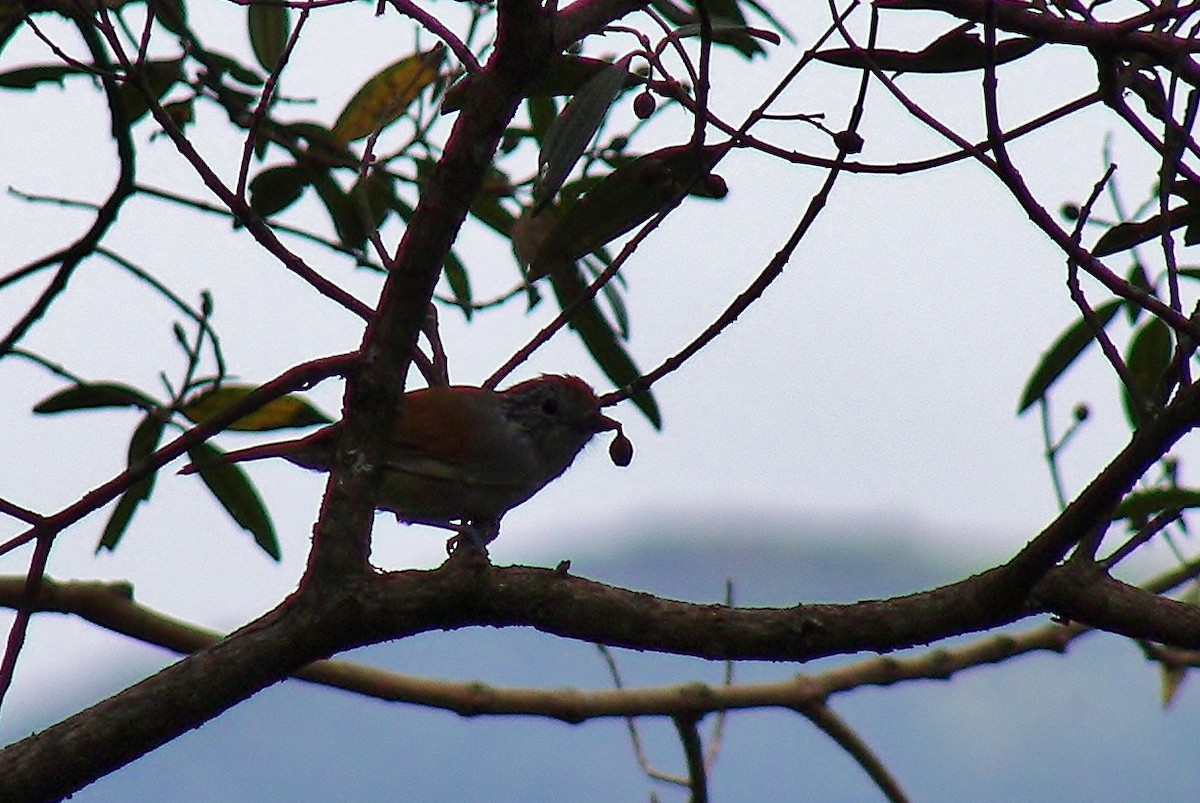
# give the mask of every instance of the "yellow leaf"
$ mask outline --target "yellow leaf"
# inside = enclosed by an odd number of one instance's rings
[[[376,130],[381,129],[398,119],[424,88],[437,79],[444,54],[444,47],[440,42],[428,51],[411,55],[389,66],[371,78],[359,89],[340,114],[333,128],[333,134],[343,144],[366,137]]]
[[[1183,682],[1186,678],[1188,670],[1184,667],[1163,665],[1160,672],[1161,682],[1160,700],[1163,708],[1169,707],[1176,697]]]
[[[245,431],[263,431],[330,423],[330,419],[301,397],[293,394],[272,400],[256,410],[236,420],[227,429]],[[228,384],[199,393],[186,402],[180,411],[194,423],[200,423],[225,410],[248,395],[257,386]]]

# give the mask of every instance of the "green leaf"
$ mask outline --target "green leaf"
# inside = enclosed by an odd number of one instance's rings
[[[383,168],[372,168],[354,184],[347,195],[349,200],[367,232],[367,236],[377,231],[392,208],[395,196],[394,177]]]
[[[446,279],[454,296],[455,303],[459,306],[467,320],[471,320],[474,310],[472,304],[472,292],[467,270],[452,248],[447,254],[443,268]]]
[[[1136,258],[1126,278],[1127,282],[1132,286],[1149,294],[1153,294],[1155,291],[1144,268]],[[1126,301],[1124,305],[1127,321],[1131,326],[1137,323],[1143,311],[1142,306],[1132,301]]]
[[[510,237],[513,225],[516,219],[512,212],[505,208],[500,201],[501,197],[507,197],[512,192],[489,192],[485,191],[480,193],[470,207],[470,214],[490,228],[505,237]]]
[[[1058,338],[1044,355],[1028,381],[1019,401],[1017,413],[1022,414],[1045,395],[1049,389],[1094,340],[1094,332],[1086,320],[1081,317]],[[1106,326],[1116,314],[1123,302],[1115,299],[1098,307],[1093,311],[1102,327]]]
[[[96,548],[97,553],[102,549],[114,550],[127,528],[138,505],[150,497],[157,474],[152,472],[129,486],[119,500],[103,531],[102,536]],[[165,426],[165,419],[156,411],[151,411],[139,424],[132,435],[128,451],[127,467],[130,472],[140,470],[156,450]]]
[[[553,122],[558,118],[557,105],[552,97],[541,96],[537,97],[529,97],[526,102],[530,123],[530,134],[540,145]]]
[[[201,479],[213,495],[239,526],[251,534],[259,547],[274,560],[280,561],[281,551],[271,519],[256,490],[244,471],[235,464],[221,461],[225,452],[207,443],[199,443],[188,450],[189,456]]]
[[[129,386],[117,383],[90,383],[73,385],[48,397],[34,406],[33,412],[40,414],[50,414],[74,410],[117,407],[136,407],[146,410],[151,410],[157,406],[155,401],[139,391]]]
[[[283,4],[252,3],[247,10],[247,21],[248,33],[252,49],[258,63],[269,72],[273,72],[278,65],[286,47],[290,32],[289,9]]]
[[[1142,522],[1161,512],[1169,510],[1181,510],[1200,508],[1200,490],[1176,487],[1154,488],[1131,492],[1117,507],[1112,516],[1112,520],[1128,519],[1132,522]]]
[[[315,175],[311,183],[328,212],[336,233],[341,244],[347,248],[358,249],[364,245],[369,235],[356,206],[350,197],[337,183],[327,171]]]
[[[533,188],[534,205],[543,204],[555,195],[603,123],[614,100],[619,96],[626,82],[627,72],[623,66],[615,64],[591,78],[568,103],[547,130],[539,155],[538,176]]]
[[[569,325],[579,336],[598,366],[618,387],[630,384],[641,375],[639,370],[592,299],[588,299],[570,318]],[[586,284],[582,275],[573,263],[556,266],[550,273],[551,284],[560,306],[565,308],[585,292]],[[653,396],[649,391],[641,391],[630,398],[655,428],[660,429],[662,425],[661,413]]]
[[[295,164],[287,164],[268,168],[260,172],[249,182],[250,198],[250,207],[261,217],[269,217],[287,208],[300,198],[310,181],[311,175],[308,171]]]
[[[331,419],[301,396],[294,394],[289,394],[269,401],[252,412],[234,421],[226,429],[240,431],[269,431],[331,423]],[[198,394],[187,401],[180,410],[189,420],[199,424],[226,410],[258,388],[253,385],[225,384]]]
[[[1133,385],[1139,390],[1142,396],[1155,410],[1167,401],[1169,388],[1164,381],[1164,376],[1171,363],[1173,355],[1173,345],[1170,327],[1159,318],[1151,318],[1134,335],[1129,345],[1125,360]],[[1143,415],[1147,412],[1138,408],[1128,388],[1123,388],[1123,399],[1127,417],[1131,425],[1136,428],[1142,423]]]
[[[630,336],[630,324],[627,307],[620,293],[619,284],[623,278],[618,274],[613,280],[606,283],[602,286],[600,293],[608,305],[617,332],[622,340],[628,340]],[[597,254],[597,261],[601,264],[595,265],[587,258],[581,260],[581,264],[588,276],[589,282],[596,279],[603,270],[612,264],[612,260],[606,252],[602,250]]]

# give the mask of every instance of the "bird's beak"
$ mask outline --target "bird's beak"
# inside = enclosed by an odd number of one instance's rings
[[[612,430],[620,431],[622,427],[621,423],[598,412],[593,420],[592,427],[594,433],[598,433]]]

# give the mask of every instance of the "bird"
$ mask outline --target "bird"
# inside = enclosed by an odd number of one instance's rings
[[[486,552],[486,545],[497,536],[501,517],[564,473],[587,443],[599,432],[617,431],[609,455],[616,465],[629,465],[633,450],[618,421],[601,413],[597,395],[585,381],[575,376],[548,374],[497,391],[469,385],[433,386],[406,393],[386,450],[375,508],[394,513],[398,520],[452,529],[458,534],[446,544],[450,552],[465,542]],[[225,453],[218,462],[224,464],[279,457],[307,469],[330,472],[342,425],[339,421],[303,438],[250,447]],[[208,467],[189,464],[180,472],[190,474]]]

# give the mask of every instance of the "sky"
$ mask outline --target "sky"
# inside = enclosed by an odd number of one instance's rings
[[[491,556],[497,563],[542,563],[642,536],[635,523],[649,516],[674,518],[683,526],[720,514],[735,522],[739,512],[843,523],[895,524],[901,536],[992,561],[1014,552],[1053,518],[1056,508],[1035,415],[1016,416],[1018,394],[1042,351],[1074,318],[1060,255],[984,168],[963,162],[915,177],[846,175],[780,278],[725,334],[654,388],[666,423],[657,433],[627,404],[614,410],[637,449],[631,467],[612,466],[603,443],[593,444],[563,478],[508,516]],[[92,554],[107,513],[92,516],[59,536],[49,569],[52,577],[129,579],[140,601],[207,627],[230,628],[274,604],[298,579],[324,479],[285,463],[250,468],[276,521],[285,556],[278,566],[264,557],[207,496],[196,479],[164,473],[115,554]],[[740,150],[720,164],[731,193],[723,202],[689,202],[641,247],[625,270],[635,358],[647,369],[683,346],[753,279],[784,241],[824,173]],[[263,381],[303,359],[352,349],[362,336],[357,319],[313,294],[227,222],[144,198],[127,206],[108,244],[191,298],[210,288],[230,369],[246,382]],[[39,368],[9,359],[0,366],[1,496],[47,513],[120,471],[135,417],[121,411],[34,418],[28,410],[64,384]],[[181,362],[169,328],[178,315],[108,263],[92,259],[24,345],[92,379],[124,381],[158,392],[160,370],[177,377]],[[99,200],[111,184],[113,171],[100,96],[75,78],[66,87],[0,95],[7,123],[0,130],[6,186],[21,191]],[[296,106],[296,116],[330,121],[361,82],[408,44],[411,24],[392,15],[377,20],[361,5],[319,14],[282,86],[287,95],[320,99]],[[1102,109],[1013,144],[1017,165],[1049,207],[1084,198],[1103,171],[1105,138],[1109,133],[1125,193],[1136,203],[1153,180],[1141,156]],[[1055,402],[1061,421],[1078,399],[1093,402],[1093,415],[1062,461],[1068,490],[1081,488],[1127,437],[1111,379],[1095,354],[1072,375]],[[553,311],[512,306],[467,323],[450,308],[440,314],[454,382],[478,383],[550,318]],[[1075,96],[1095,75],[1085,58],[1043,52],[1001,71],[1004,119],[1014,125]],[[0,274],[65,244],[90,222],[89,214],[0,195],[5,247]],[[877,163],[941,154],[950,146],[910,119],[876,85],[869,94],[862,159]],[[796,51],[786,43],[770,61],[719,60],[713,106],[734,121],[785,71]],[[981,134],[978,76],[905,76],[901,84],[971,138]],[[444,534],[378,519],[373,560],[384,569],[437,565],[444,555]],[[851,75],[831,67],[816,69],[785,95],[784,113],[828,111],[830,122],[844,119]],[[137,132],[145,182],[206,197],[178,155],[145,124]],[[475,278],[478,296],[510,287],[517,270],[507,246],[491,236],[470,230],[458,243],[483,269]],[[563,334],[520,370],[514,381],[543,372],[571,372],[608,389],[580,346]],[[64,671],[63,646],[35,636],[14,700]],[[378,278],[289,239],[326,274],[369,304],[377,298]],[[201,115],[194,136],[222,175],[231,176],[238,155],[214,111]],[[895,27],[891,44],[918,47],[952,27],[947,19],[922,13]],[[228,33],[227,49],[249,59],[238,6],[205,4],[213,25]],[[50,60],[43,44],[22,35],[0,55],[0,71]],[[0,322],[14,321],[45,280],[43,276],[0,294]],[[785,147],[810,148],[817,139],[800,125],[775,123],[760,134]],[[646,150],[685,139],[682,117],[669,115],[651,131]],[[326,382],[310,398],[336,416],[342,389]],[[813,39],[821,15],[786,20],[802,44]],[[23,573],[27,551],[0,558],[0,573]],[[91,661],[106,636],[71,645]],[[250,443],[247,435],[220,438],[229,449]],[[321,225],[310,202],[297,219]]]

